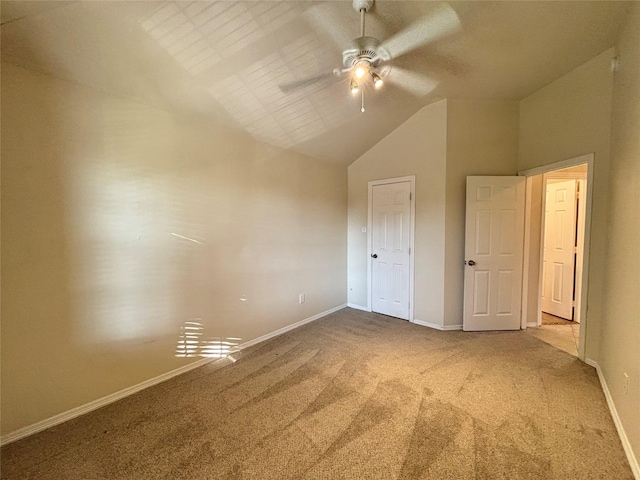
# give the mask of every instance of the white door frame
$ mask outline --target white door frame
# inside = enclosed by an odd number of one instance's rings
[[[576,314],[579,315],[580,329],[578,351],[578,358],[585,361],[585,351],[587,323],[588,276],[589,272],[591,217],[593,193],[594,153],[584,155],[551,164],[522,171],[517,174],[521,176],[529,177],[548,173],[553,171],[571,167],[586,163],[588,168],[587,175],[587,187],[585,207],[585,214],[581,285],[581,294]],[[529,281],[528,276],[530,247],[529,242],[525,241],[523,285],[523,300],[521,322],[521,328],[527,328],[527,295]],[[530,207],[525,210],[525,239],[530,236],[531,224]],[[543,258],[541,254],[538,283],[540,288]],[[541,309],[540,295],[538,295],[538,303],[537,308],[538,316]],[[541,242],[544,242],[544,226],[541,224]],[[542,213],[544,217],[545,201],[543,195]],[[525,203],[529,206],[531,198],[527,198]],[[534,323],[538,323],[537,317]]]
[[[410,223],[409,236],[410,248],[409,271],[409,297],[410,301],[409,310],[409,321],[414,323],[414,276],[415,254],[414,242],[415,222],[415,175],[400,177],[370,181],[368,183],[368,204],[367,237],[367,286],[368,284],[367,311],[372,312],[372,292],[373,288],[372,281],[372,267],[371,256],[372,243],[373,207],[372,203],[373,191],[373,186],[405,182],[410,182]]]

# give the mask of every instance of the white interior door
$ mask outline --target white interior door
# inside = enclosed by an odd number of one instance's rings
[[[410,274],[410,259],[411,185],[409,181],[377,185],[372,186],[372,247],[371,251],[372,271],[372,311],[399,318],[409,320],[410,304],[410,290],[409,286]]]
[[[525,177],[489,177],[469,176],[467,182],[465,244],[465,266],[463,327],[464,331],[497,330],[516,330],[520,327],[524,224]]]
[[[543,266],[543,282],[541,299],[542,311],[567,319],[573,319],[573,300],[574,284],[577,204],[575,180],[565,180],[559,181],[549,180],[546,189]]]

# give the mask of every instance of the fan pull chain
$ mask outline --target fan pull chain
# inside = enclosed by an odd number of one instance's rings
[[[363,113],[365,112],[364,101],[364,89],[365,88],[361,89],[361,110],[360,108],[361,113]]]

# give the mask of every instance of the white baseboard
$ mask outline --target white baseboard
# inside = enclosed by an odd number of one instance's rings
[[[618,414],[615,406],[602,371],[598,363],[591,359],[585,357],[585,363],[595,368],[597,372],[607,403],[622,444],[624,450],[630,465],[632,471],[636,480],[640,480],[640,465],[637,458],[635,456],[621,420]]]
[[[527,328],[534,328],[538,326],[537,322],[527,322],[526,325]]]
[[[217,361],[224,361],[224,358],[203,358],[189,364],[106,396],[20,429],[0,437],[0,445],[4,445],[26,437],[85,414],[172,378],[209,363]],[[242,344],[235,348],[240,350],[277,336],[342,309],[348,305],[343,304],[267,334]]]
[[[462,324],[458,325],[446,325],[434,324],[429,322],[423,321],[416,319],[411,322],[419,325],[443,331],[462,330],[463,326]]]
[[[372,312],[370,311],[372,310],[367,307],[362,306],[355,304],[348,303],[347,306],[350,308],[368,312]]]
[[[237,348],[241,350],[282,334],[318,319],[345,308],[348,304],[343,304],[313,316],[284,327],[242,344]]]
[[[31,435],[95,410],[152,386],[216,360],[221,360],[217,358],[204,358],[145,381],[136,385],[129,387],[88,403],[25,427],[3,436],[0,440],[0,445],[4,445]]]

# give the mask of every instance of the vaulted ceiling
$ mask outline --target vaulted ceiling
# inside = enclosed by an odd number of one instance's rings
[[[1,1],[2,60],[177,113],[202,116],[231,128],[246,131],[257,139],[345,165],[353,161],[422,107],[441,98],[521,99],[612,46],[628,6],[628,2],[480,1],[450,2],[444,6],[455,13],[457,27],[394,60],[389,80],[405,71],[406,81],[400,86],[431,85],[417,96],[389,81],[380,90],[364,90],[365,112],[360,112],[361,96],[350,94],[348,77],[331,75],[332,69],[342,66],[341,44],[360,35],[360,17],[349,2],[277,1],[166,1],[89,1],[45,2]],[[430,35],[429,30],[441,28],[438,3],[427,1],[377,0],[366,17],[366,33],[382,40],[395,37],[418,19],[432,19],[423,24],[417,35]],[[284,94],[282,84],[327,73],[320,81]],[[318,21],[324,14],[332,16],[333,22]]]

